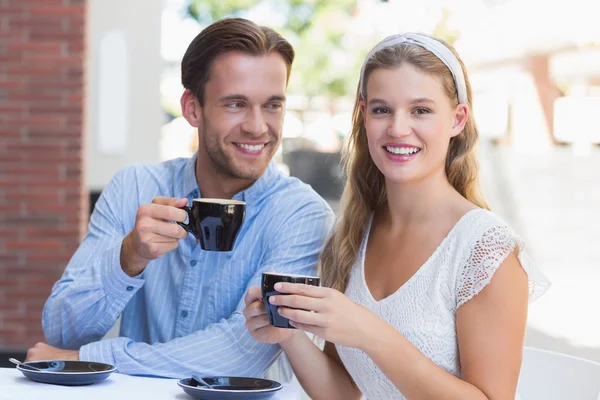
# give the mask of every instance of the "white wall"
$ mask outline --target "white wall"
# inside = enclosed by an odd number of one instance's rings
[[[136,162],[154,162],[159,160],[159,148],[160,130],[164,122],[164,116],[160,106],[159,84],[163,63],[160,52],[162,0],[88,0],[88,25],[87,38],[88,54],[86,71],[87,75],[87,84],[85,96],[86,108],[85,130],[87,159],[86,173],[87,185],[90,190],[101,190],[118,170],[128,164]],[[115,89],[125,94],[126,123],[124,127],[126,146],[120,151],[109,155],[99,149],[99,127],[103,123],[110,125],[119,122],[118,112],[110,114],[112,118],[101,122],[99,118],[100,90],[99,74],[100,58],[100,44],[103,37],[109,32],[122,32],[127,47],[126,60],[128,66],[124,76],[128,76],[127,84],[122,89],[119,84]],[[119,71],[113,72],[113,82],[119,81]],[[115,98],[115,104],[119,104],[119,98]],[[118,130],[110,129],[113,133]],[[110,140],[114,143],[119,140]]]

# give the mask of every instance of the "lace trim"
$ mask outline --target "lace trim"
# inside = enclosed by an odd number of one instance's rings
[[[528,276],[529,292],[529,301],[532,302],[539,298],[551,285],[538,269],[534,267],[532,262],[524,249],[524,242],[513,234],[507,226],[496,226],[486,231],[472,248],[467,263],[460,273],[457,295],[457,308],[463,305],[488,285],[497,269],[511,252],[518,246],[518,258],[522,267]]]

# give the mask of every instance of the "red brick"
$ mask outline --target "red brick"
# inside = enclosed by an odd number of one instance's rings
[[[44,6],[61,5],[65,4],[65,0],[27,0],[28,3],[32,6],[37,6],[41,5]]]
[[[28,240],[24,241],[6,241],[5,246],[7,250],[28,250],[32,249],[41,250],[53,250],[60,249],[62,245],[60,241],[56,240]]]
[[[30,112],[36,114],[55,114],[63,116],[69,116],[73,115],[80,116],[81,114],[81,109],[73,107],[72,105],[66,104],[47,104],[41,105],[33,104],[29,109]]]
[[[63,41],[69,43],[84,43],[81,32],[75,32],[67,30],[65,31],[53,29],[39,28],[34,30],[29,33],[29,37],[31,41],[40,40],[58,40]]]
[[[0,164],[5,164],[11,162],[20,162],[26,160],[25,156],[22,154],[8,153],[6,154],[0,154]],[[6,135],[6,132],[4,132],[0,131],[0,135]],[[20,136],[21,134],[17,132],[15,132],[15,134]],[[9,132],[9,134],[13,134],[11,133]]]
[[[86,219],[87,195],[83,189],[83,105],[86,1],[82,0],[0,0],[0,138],[0,321],[0,347],[26,348],[44,339],[40,324],[41,312],[53,285],[60,276],[80,241]]]
[[[62,63],[67,64],[71,63],[75,64],[79,64],[83,62],[83,55],[71,55],[67,56],[59,55],[47,55],[27,52],[23,54],[23,61],[27,63],[31,62],[36,63]],[[76,81],[72,83],[77,83]]]
[[[0,269],[5,268],[10,264],[17,265],[20,261],[20,256],[14,252],[9,254],[0,254]],[[15,230],[3,230],[0,234],[0,238],[6,237],[10,235],[15,236]]]
[[[8,142],[6,145],[6,149],[10,152],[22,152],[26,154],[26,155],[31,154],[41,153],[48,152],[60,152],[64,146],[62,142],[58,142],[44,143],[40,141],[33,143],[14,143]],[[35,126],[40,126],[43,124],[37,124],[36,122]]]
[[[76,230],[60,228],[59,229],[55,228],[37,228],[25,228],[24,232],[27,237],[32,239],[43,238],[61,238],[68,237],[66,238],[75,237],[79,234]]]
[[[67,6],[43,6],[32,7],[30,11],[33,16],[37,14],[46,16],[51,15],[57,15],[64,16],[62,15],[73,16],[80,16],[84,15],[84,7],[75,5]],[[70,21],[75,18],[69,18]]]
[[[31,91],[19,90],[9,92],[8,97],[9,100],[18,101],[24,101],[30,104],[42,103],[53,102],[57,102],[62,100],[64,96],[60,91],[44,90],[33,92]]]
[[[0,30],[0,39],[7,40],[21,40],[25,38],[26,36],[26,30],[24,29],[13,29],[11,30]]]
[[[17,77],[13,77],[13,79],[8,79],[0,77],[0,88],[14,89],[22,88],[25,84],[25,82],[21,79]]]
[[[25,104],[11,103],[4,104],[0,103],[0,112],[1,112],[21,113],[27,110],[27,106]]]
[[[21,204],[15,203],[17,204],[0,204],[0,215],[5,214],[9,214],[18,213],[22,211],[22,208]]]
[[[56,16],[38,15],[11,16],[8,20],[8,29],[29,29],[33,32],[56,31],[62,31],[64,24],[63,18]]]
[[[32,64],[22,65],[12,64],[7,67],[7,73],[13,76],[20,76],[18,77],[35,75],[36,76],[50,76],[55,77],[61,74],[62,69],[60,65],[45,65],[37,64],[39,65]],[[31,93],[35,95],[37,93]]]
[[[81,157],[72,154],[70,155],[66,155],[59,153],[43,152],[38,153],[34,153],[24,154],[23,157],[24,161],[38,164],[43,163],[48,163],[52,164],[61,163],[81,163]],[[52,134],[50,135],[46,135],[56,138],[60,138],[64,136],[61,134]],[[69,137],[76,132],[67,131],[63,134]],[[40,135],[37,137],[42,137],[42,132],[35,132]],[[80,136],[82,133],[80,129],[78,132]],[[27,134],[31,136],[31,132]]]
[[[10,41],[8,44],[8,50],[12,52],[13,51],[31,51],[37,53],[46,53],[53,54],[60,53],[63,47],[63,43],[53,42],[42,42],[38,41],[34,42],[22,42]]]
[[[41,127],[45,126],[54,127],[60,127],[64,119],[64,118],[60,116],[50,115],[39,116],[39,115],[32,116],[28,116],[12,115],[11,114],[0,116],[0,120],[5,122],[10,123],[17,125],[21,125],[25,126],[30,125]]]

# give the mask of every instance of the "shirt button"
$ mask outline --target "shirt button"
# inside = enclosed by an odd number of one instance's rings
[[[186,311],[182,311],[181,313],[181,317],[183,318],[187,318],[188,314],[188,312]]]
[[[195,260],[191,260],[190,262],[190,266],[191,266],[193,267],[197,265],[197,261]]]
[[[128,291],[131,291],[135,288],[133,286],[129,286],[125,289]]]

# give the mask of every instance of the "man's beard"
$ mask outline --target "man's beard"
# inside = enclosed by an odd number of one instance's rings
[[[255,167],[249,164],[245,164],[245,168],[237,167],[234,159],[226,154],[220,144],[216,141],[208,139],[207,135],[203,135],[204,147],[208,157],[215,170],[222,176],[238,180],[257,180],[263,173],[267,166],[268,165],[260,165]],[[273,155],[269,156],[269,161],[271,160]],[[266,147],[263,151],[267,151]]]

